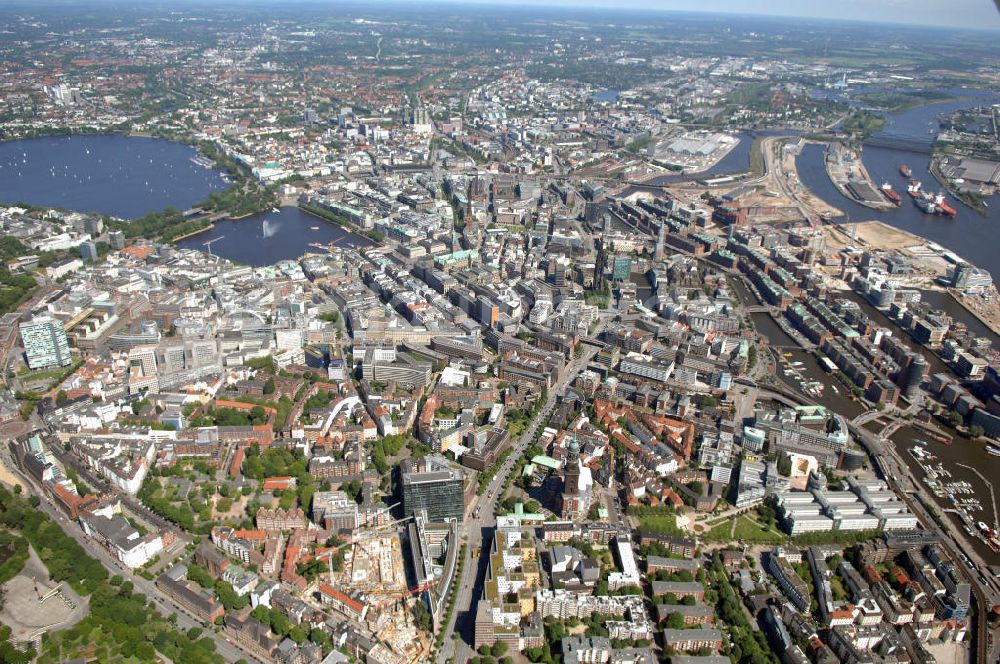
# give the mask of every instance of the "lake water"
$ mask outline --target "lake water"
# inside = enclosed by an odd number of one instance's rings
[[[237,220],[226,220],[216,223],[213,229],[180,241],[177,246],[207,251],[206,242],[214,240],[211,245],[211,253],[240,263],[257,266],[273,264],[281,260],[296,259],[306,253],[326,253],[321,249],[310,247],[312,243],[326,244],[336,241],[338,247],[362,247],[372,245],[369,240],[302,211],[296,207],[282,207],[276,212],[268,212]]]
[[[191,160],[198,154],[191,146],[158,139],[117,135],[50,137],[0,143],[0,202],[9,204],[21,201],[31,204],[104,214],[130,219],[169,207],[184,210],[205,199],[211,192],[224,190],[229,186],[218,171],[198,165]],[[265,265],[286,259],[294,259],[309,251],[321,251],[308,246],[312,243],[327,244],[339,239],[339,246],[369,246],[370,241],[292,207],[260,214],[241,220],[222,220],[211,230],[179,242],[179,246],[204,250],[206,241],[219,239],[211,245],[212,253],[244,264]]]
[[[191,146],[159,139],[117,135],[47,137],[0,143],[0,202],[11,204],[19,201],[36,205],[99,213],[129,219],[169,207],[183,210],[204,199],[213,191],[220,191],[229,187],[218,171],[207,169],[190,160],[198,154]]]

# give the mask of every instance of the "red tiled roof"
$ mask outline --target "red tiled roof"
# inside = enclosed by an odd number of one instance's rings
[[[362,604],[340,591],[326,584],[322,584],[319,588],[320,593],[328,596],[349,608],[356,613],[360,615],[364,608]]]

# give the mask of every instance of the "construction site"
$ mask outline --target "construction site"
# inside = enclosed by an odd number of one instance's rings
[[[310,602],[324,609],[331,608],[380,640],[393,654],[384,653],[390,661],[406,662],[427,661],[431,646],[431,634],[443,619],[444,603],[457,560],[457,524],[429,523],[419,516],[390,521],[368,528],[357,529],[348,541],[332,547],[316,547],[313,557],[327,562],[328,569],[314,580],[302,593]],[[427,613],[432,623],[418,625],[418,616]],[[342,555],[342,565],[333,564]]]
[[[718,197],[724,197],[745,214],[748,223],[779,224],[816,223],[820,220],[842,216],[842,211],[822,200],[800,182],[796,167],[796,158],[805,142],[802,138],[764,137],[755,142],[751,155],[751,167],[755,173],[673,185],[669,186],[669,193],[685,203],[695,205],[706,191]]]

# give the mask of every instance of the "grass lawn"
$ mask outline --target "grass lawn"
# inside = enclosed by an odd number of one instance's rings
[[[727,519],[713,526],[704,537],[709,541],[741,541],[753,544],[775,544],[787,541],[788,536],[780,531],[763,527],[746,515],[738,515],[734,531],[732,519]]]
[[[842,581],[839,576],[834,575],[829,578],[831,590],[834,601],[846,601],[849,597]]]
[[[670,514],[647,514],[638,515],[639,525],[639,529],[642,531],[674,535],[683,535],[682,531],[676,526],[676,515]]]
[[[705,539],[711,541],[725,541],[730,539],[730,533],[732,526],[732,519],[726,519],[712,526],[710,530],[705,535]]]
[[[779,543],[787,540],[788,536],[782,532],[769,528],[763,527],[745,515],[740,515],[734,534],[735,539],[756,543]]]

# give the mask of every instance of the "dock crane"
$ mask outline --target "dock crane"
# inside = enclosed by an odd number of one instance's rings
[[[225,238],[225,236],[223,235],[204,242],[203,245],[208,248],[208,254],[212,257],[211,246],[215,241],[216,242]]]
[[[325,244],[318,242],[311,242],[308,246],[318,249],[323,249],[329,251],[333,249],[338,243],[345,238],[341,237],[335,239],[329,243]]]

